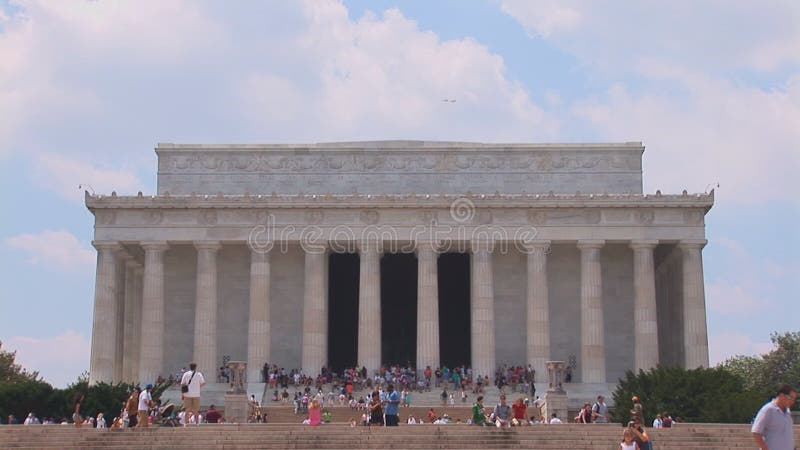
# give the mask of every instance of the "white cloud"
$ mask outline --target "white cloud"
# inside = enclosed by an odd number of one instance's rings
[[[718,192],[726,201],[734,203],[758,203],[767,198],[797,202],[798,198],[788,189],[800,169],[800,158],[797,153],[800,143],[800,75],[781,88],[769,91],[695,75],[676,81],[678,90],[686,95],[675,95],[675,89],[662,91],[656,90],[635,93],[621,83],[613,86],[605,95],[577,103],[572,110],[576,117],[590,121],[606,139],[616,140],[640,137],[647,147],[644,158],[646,189],[651,192],[658,188],[673,193],[687,188],[692,192],[702,192],[708,184],[721,183]]]
[[[577,9],[568,5],[564,1],[552,0],[543,0],[535,2],[524,0],[503,0],[501,4],[501,9],[524,25],[532,35],[548,37],[555,34],[574,30],[580,26],[583,19],[581,12]]]
[[[770,301],[755,295],[743,286],[735,282],[728,280],[724,280],[708,284],[706,287],[707,306],[709,311],[724,316],[733,316],[746,317],[769,308]]]
[[[14,13],[5,12],[0,21],[0,105],[0,157],[15,151],[35,151],[52,144],[53,132],[61,128],[64,135],[78,135],[77,129],[94,126],[106,120],[110,112],[119,109],[119,98],[102,91],[110,87],[123,88],[115,83],[124,70],[137,65],[150,71],[178,65],[192,58],[202,58],[207,48],[224,39],[216,25],[190,2],[171,0],[152,2],[74,2],[70,3],[27,0],[18,2]],[[77,153],[96,153],[76,145]],[[117,76],[103,77],[118,69]],[[50,135],[41,133],[43,128],[50,129]],[[64,146],[66,139],[57,145]]]
[[[738,355],[755,356],[770,352],[774,346],[768,339],[766,342],[753,340],[750,336],[737,332],[721,332],[709,336],[709,364],[713,366],[725,361],[727,359]]]
[[[787,189],[800,169],[800,126],[800,74],[797,70],[800,58],[800,2],[779,0],[764,4],[745,1],[717,2],[646,2],[580,1],[554,4],[513,0],[503,0],[500,7],[532,33],[544,37],[548,42],[578,58],[580,62],[613,83],[604,93],[572,103],[574,119],[592,124],[601,140],[642,140],[647,148],[644,158],[646,190],[702,192],[710,184],[720,183],[719,196],[732,203],[755,203],[767,198],[795,202],[799,199]],[[580,20],[569,26],[553,26],[567,9]],[[746,83],[758,71],[771,72],[770,81]]]
[[[748,0],[680,2],[666,2],[655,0],[631,2],[619,2],[611,0],[574,0],[569,2],[510,0],[501,0],[501,9],[520,23],[531,35],[544,37],[593,66],[615,72],[628,70],[645,60],[654,58],[683,66],[715,71],[742,68],[767,71],[800,62],[800,3],[793,0],[775,0],[768,2],[753,2]]]
[[[69,330],[60,335],[52,337],[43,338],[20,336],[14,336],[2,342],[4,350],[12,351],[16,350],[16,361],[29,371],[38,371],[44,379],[55,387],[62,388],[76,381],[83,372],[88,370],[90,351],[90,343],[86,336],[75,331]]]
[[[81,242],[73,235],[66,231],[52,231],[48,230],[37,234],[22,234],[6,238],[4,242],[6,246],[27,252],[29,256],[28,262],[32,264],[54,267],[73,271],[90,272],[95,263],[95,252],[89,247]]]
[[[42,187],[53,190],[63,197],[75,201],[82,201],[84,195],[85,186],[91,186],[90,193],[93,189],[96,193],[109,193],[116,190],[119,194],[132,194],[141,189],[142,183],[132,170],[104,168],[94,166],[85,162],[73,160],[60,155],[50,154],[37,155],[35,166],[35,181]],[[78,189],[79,184],[84,188]]]
[[[300,77],[290,77],[267,71],[252,71],[237,86],[236,92],[252,124],[264,130],[274,129],[274,133],[321,140],[376,138],[525,140],[554,136],[557,126],[532,100],[524,87],[506,78],[503,59],[472,39],[441,41],[435,33],[421,30],[397,9],[386,10],[380,17],[370,13],[353,22],[343,5],[329,1],[304,2],[304,23],[297,37],[286,42],[292,54],[298,55],[294,61],[304,75]],[[455,99],[455,103],[442,102],[444,98]]]
[[[776,260],[754,254],[741,242],[725,236],[721,236],[713,239],[709,245],[710,257],[709,261],[716,265],[718,275],[712,276],[706,285],[707,306],[709,313],[722,318],[726,324],[728,319],[756,318],[761,311],[789,307],[785,295],[789,290],[781,289],[789,280],[800,277],[800,268],[796,266],[780,264]]]
[[[554,140],[559,125],[533,102],[527,88],[507,77],[504,59],[472,38],[443,40],[434,32],[422,30],[396,8],[351,20],[345,6],[335,0],[319,0],[251,6],[246,12],[237,7],[219,7],[213,4],[173,0],[153,3],[83,2],[77,5],[32,1],[20,3],[21,12],[6,18],[0,37],[0,101],[0,155],[12,153],[78,155],[92,161],[124,161],[135,165],[152,164],[151,147],[131,147],[133,142],[318,141],[369,139],[420,139],[516,141]],[[147,159],[131,156],[137,148]],[[456,103],[443,103],[444,98],[456,99]]]

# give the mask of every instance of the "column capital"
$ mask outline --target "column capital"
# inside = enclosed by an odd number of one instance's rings
[[[551,240],[534,240],[536,241],[522,242],[521,245],[528,253],[533,253],[537,251],[543,251],[545,252],[550,249],[551,245]]]
[[[92,241],[92,245],[98,250],[104,250],[117,251],[122,249],[122,247],[118,241],[100,241],[94,240],[96,241]]]
[[[704,239],[694,239],[690,240],[682,240],[678,242],[678,247],[684,250],[693,249],[702,249],[706,245],[708,241]]]
[[[194,247],[198,250],[208,250],[216,252],[221,249],[221,245],[219,241],[193,241]]]
[[[377,240],[369,239],[364,240],[357,241],[357,247],[360,253],[370,252],[376,252],[380,253],[382,249],[382,242]]]
[[[438,253],[441,248],[441,243],[434,241],[416,241],[415,244],[415,251],[419,257],[420,253]]]
[[[657,240],[633,240],[629,243],[629,247],[633,249],[653,249],[658,245],[659,241]]]
[[[580,250],[587,249],[598,249],[602,248],[605,244],[606,240],[578,240],[577,243],[577,248],[582,249]]]
[[[301,236],[300,246],[304,254],[316,254],[327,255],[331,248],[330,242],[326,241],[319,242],[315,241],[311,241],[304,240]]]
[[[269,254],[275,246],[275,242],[271,242],[263,244],[254,243],[249,241],[247,247],[249,248],[251,255],[264,255]]]
[[[140,241],[140,245],[145,251],[156,252],[162,251],[166,251],[169,247],[168,243],[165,241]]]
[[[470,242],[471,251],[474,253],[483,252],[487,252],[491,253],[493,250],[495,245],[494,241],[484,240],[474,240]]]

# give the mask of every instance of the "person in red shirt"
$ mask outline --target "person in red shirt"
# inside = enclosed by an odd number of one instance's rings
[[[222,415],[215,409],[215,405],[211,404],[209,408],[207,412],[206,411],[205,420],[209,423],[219,423],[219,422],[222,417]]]
[[[427,415],[429,423],[433,423],[436,419],[436,415],[433,408],[430,408],[430,409]]]
[[[513,417],[516,421],[518,425],[524,425],[526,422],[526,416],[527,406],[524,402],[524,400],[521,396],[512,406],[513,413]]]

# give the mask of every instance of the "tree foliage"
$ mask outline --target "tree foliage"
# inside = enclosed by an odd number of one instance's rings
[[[2,349],[2,341],[0,341],[0,383],[13,383],[27,381],[35,381],[38,377],[38,372],[28,372],[20,365],[15,362],[16,352],[10,352]]]
[[[645,422],[650,424],[657,414],[666,412],[687,422],[747,423],[765,400],[759,393],[743,390],[743,379],[721,368],[702,368],[690,370],[676,367],[658,367],[647,372],[641,371],[637,374],[627,371],[625,379],[620,381],[613,395],[615,406],[612,416],[616,422],[626,423],[630,418],[633,396],[638,396],[644,408]]]
[[[722,363],[720,367],[742,379],[744,388],[759,393],[762,397],[767,398],[774,396],[776,386],[781,383],[787,383],[796,387],[800,384],[800,332],[787,332],[782,334],[776,333],[771,334],[771,340],[775,347],[771,352],[760,356],[737,356]],[[800,405],[795,404],[794,409],[800,408]]]
[[[80,408],[82,415],[95,417],[99,413],[103,413],[108,421],[118,416],[134,385],[124,383],[98,383],[89,387],[88,373],[82,374],[76,382],[63,389],[55,389],[48,383],[38,378],[38,372],[29,373],[15,362],[15,353],[3,351],[0,347],[0,417],[4,420],[12,414],[21,421],[29,412],[33,412],[41,418],[51,417],[58,419],[71,417],[75,398],[80,392],[85,396]],[[155,401],[171,385],[168,381],[155,385],[152,394]]]

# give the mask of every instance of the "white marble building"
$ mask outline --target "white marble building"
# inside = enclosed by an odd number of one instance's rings
[[[451,353],[469,349],[460,361],[487,375],[501,364],[531,364],[542,375],[547,359],[574,363],[573,381],[586,384],[614,383],[629,369],[650,368],[657,364],[696,367],[709,364],[701,250],[705,243],[704,217],[713,204],[713,194],[642,194],[642,143],[576,144],[488,144],[451,142],[379,141],[302,145],[158,145],[158,195],[151,196],[86,195],[86,205],[95,216],[95,246],[98,250],[90,381],[153,381],[195,361],[207,373],[220,366],[224,355],[247,362],[250,381],[256,380],[265,361],[315,374],[326,364],[358,363],[372,370],[388,362],[387,353],[426,367],[453,360]],[[443,256],[460,252],[466,265],[449,265]],[[353,253],[354,271],[336,255]],[[383,270],[394,256],[399,265]]]

